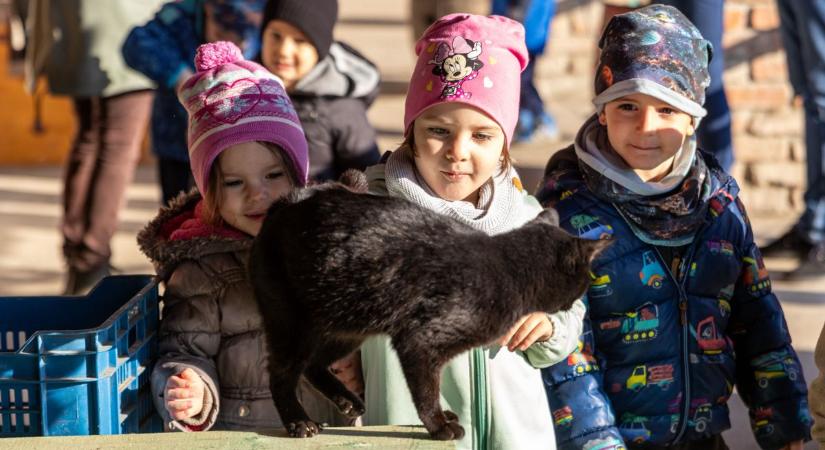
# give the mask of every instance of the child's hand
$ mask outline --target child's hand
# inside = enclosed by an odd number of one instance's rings
[[[790,443],[781,449],[784,450],[802,450],[803,448],[803,442],[802,440],[798,440]]]
[[[168,378],[164,392],[165,404],[166,409],[174,420],[188,419],[199,414],[203,408],[203,402],[204,392],[206,388],[205,384],[199,375],[192,368],[187,368],[179,374],[171,376]]]
[[[331,372],[353,393],[360,395],[364,394],[364,384],[361,365],[360,351],[357,351],[333,363],[330,367]]]
[[[541,312],[536,312],[520,318],[507,334],[500,339],[498,343],[502,346],[507,346],[508,350],[512,351],[519,350],[524,351],[534,343],[549,340],[553,334],[553,325],[545,313]]]

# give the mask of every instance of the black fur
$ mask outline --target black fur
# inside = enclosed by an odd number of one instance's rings
[[[269,367],[273,400],[291,436],[312,436],[321,430],[299,404],[295,389],[302,374],[345,413],[355,418],[365,412],[362,400],[343,386],[326,367],[357,349],[366,337],[376,334],[388,334],[400,360],[420,418],[432,437],[439,439],[459,439],[465,434],[455,415],[439,406],[440,371],[443,365],[457,354],[500,338],[523,315],[541,310],[550,313],[569,308],[589,285],[589,262],[606,243],[575,238],[558,228],[556,212],[547,210],[519,229],[493,237],[451,219],[401,199],[357,193],[333,183],[294,191],[288,198],[273,204],[251,251],[250,274],[267,330],[271,356]]]

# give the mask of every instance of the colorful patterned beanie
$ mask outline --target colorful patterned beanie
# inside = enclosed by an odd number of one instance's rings
[[[208,179],[212,165],[220,153],[229,146],[250,141],[261,141],[274,143],[283,150],[297,177],[297,183],[302,186],[306,184],[308,173],[308,151],[306,139],[298,117],[280,79],[258,64],[244,59],[239,48],[230,42],[221,41],[202,45],[197,50],[195,60],[196,72],[179,88],[178,97],[189,113],[188,143],[191,167],[197,187],[204,195],[208,187]]]
[[[501,16],[483,16],[467,14],[452,14],[443,17],[430,26],[416,44],[415,49],[417,60],[409,85],[405,103],[405,137],[411,133],[414,120],[429,107],[445,102],[461,102],[478,108],[487,114],[501,126],[509,146],[518,118],[520,83],[520,74],[528,63],[528,57],[523,26],[517,22]]]
[[[641,93],[653,96],[698,119],[707,115],[703,107],[706,89],[710,83],[708,65],[712,55],[712,46],[689,20],[676,8],[665,5],[652,5],[627,13],[614,16],[607,25],[599,43],[601,51],[599,63],[595,78],[595,98],[593,102],[600,112],[606,103],[630,94]]]

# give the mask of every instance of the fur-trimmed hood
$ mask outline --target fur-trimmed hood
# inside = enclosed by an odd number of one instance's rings
[[[198,259],[211,254],[231,252],[247,252],[252,244],[252,238],[232,228],[226,227],[210,227],[199,223],[199,205],[203,197],[195,188],[188,193],[182,193],[170,203],[169,207],[161,207],[157,215],[136,237],[140,249],[152,262],[159,276],[164,280],[184,260]],[[193,222],[199,226],[192,227]]]

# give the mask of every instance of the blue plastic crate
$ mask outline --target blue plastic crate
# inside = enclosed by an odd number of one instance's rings
[[[112,434],[162,431],[162,422],[153,405],[150,386],[150,372],[157,355],[157,334],[159,317],[157,285],[153,277],[142,275],[105,277],[87,296],[41,297],[0,297],[0,437]]]

